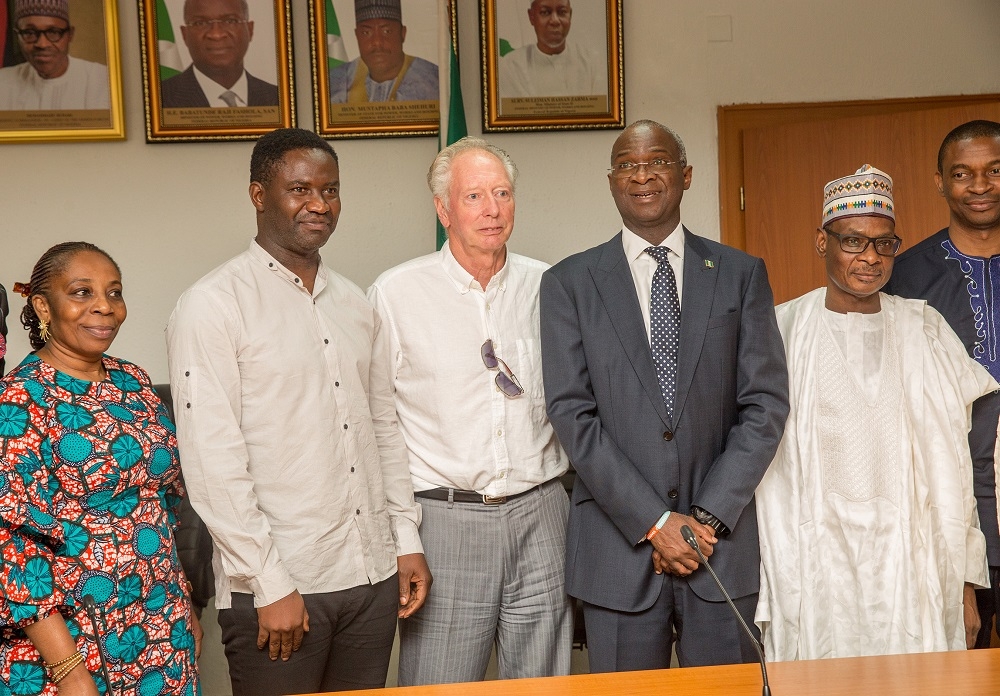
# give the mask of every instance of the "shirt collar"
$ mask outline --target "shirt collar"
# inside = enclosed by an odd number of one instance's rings
[[[627,260],[630,264],[645,253],[645,249],[651,246],[649,242],[643,239],[623,225],[622,242]],[[677,226],[665,239],[659,246],[665,246],[683,261],[684,255],[684,237],[682,224],[679,222]]]
[[[220,95],[228,89],[214,81],[192,65],[193,71],[197,81],[209,102],[210,105],[215,106],[221,98]],[[238,98],[238,106],[244,106],[248,105],[248,83],[245,69],[237,81],[228,91],[232,91]]]
[[[451,252],[449,243],[447,240],[440,251],[442,264],[448,277],[452,280],[456,290],[462,294],[479,289],[484,291],[488,288],[482,288],[476,279],[466,269],[462,267]],[[496,287],[502,290],[506,290],[506,280],[509,273],[510,263],[510,250],[507,248],[507,255],[503,266],[490,280],[487,287]]]
[[[308,292],[297,275],[285,267],[258,244],[256,240],[252,240],[249,251],[253,259],[269,270],[304,292]],[[327,270],[321,258],[314,284],[313,296],[318,295],[327,284]]]

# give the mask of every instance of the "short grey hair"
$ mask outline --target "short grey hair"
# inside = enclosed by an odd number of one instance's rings
[[[440,199],[447,204],[451,177],[451,170],[454,159],[459,155],[468,151],[481,151],[493,155],[501,162],[505,169],[510,183],[512,193],[514,192],[518,171],[513,161],[505,151],[484,139],[472,136],[467,136],[440,151],[432,163],[427,176],[428,185],[434,197]]]
[[[240,0],[240,3],[243,14],[243,19],[248,20],[249,18],[249,7],[248,0]],[[182,12],[185,23],[189,14],[189,6],[196,0],[185,0]]]
[[[641,126],[659,130],[673,139],[678,147],[679,155],[681,163],[685,165],[688,163],[685,145],[679,135],[672,129],[662,124],[652,120],[646,119],[636,121],[629,126],[629,129]]]

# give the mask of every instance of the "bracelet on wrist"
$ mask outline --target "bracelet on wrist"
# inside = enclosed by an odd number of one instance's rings
[[[49,680],[54,684],[58,684],[63,680],[77,667],[84,662],[84,657],[82,653],[77,652],[72,655],[51,665],[46,665],[48,672]]]

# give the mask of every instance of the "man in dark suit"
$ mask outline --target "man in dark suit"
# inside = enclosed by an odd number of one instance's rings
[[[249,10],[246,0],[186,0],[184,7],[184,24],[181,28],[182,36],[192,58],[192,65],[181,73],[161,82],[161,101],[163,108],[198,108],[221,107],[276,106],[280,103],[277,86],[252,76],[245,70],[243,61],[253,36],[254,23],[249,18]]]
[[[681,539],[680,526],[690,526],[748,624],[753,625],[759,581],[759,556],[754,491],[776,452],[788,411],[787,371],[764,261],[693,234],[680,224],[680,202],[693,174],[681,141],[671,130],[650,120],[631,124],[614,143],[608,180],[625,228],[609,242],[563,260],[542,277],[540,309],[544,383],[549,417],[578,474],[572,498],[567,545],[567,592],[583,602],[591,672],[667,668],[676,630],[678,660],[684,666],[754,661],[757,655],[693,550]]]

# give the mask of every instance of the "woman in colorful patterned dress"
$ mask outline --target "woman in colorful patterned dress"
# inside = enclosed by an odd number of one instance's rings
[[[200,651],[201,629],[192,611],[172,535],[173,511],[181,493],[174,427],[143,369],[105,354],[126,316],[119,268],[105,252],[83,241],[59,244],[44,254],[33,271],[22,318],[35,351],[0,381],[0,696],[104,694],[146,696],[199,694],[196,655]]]

